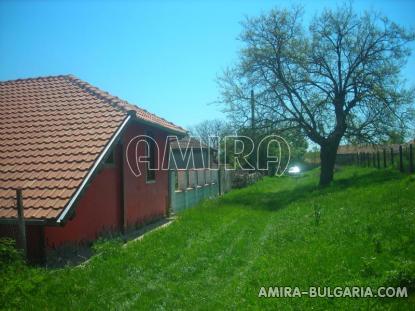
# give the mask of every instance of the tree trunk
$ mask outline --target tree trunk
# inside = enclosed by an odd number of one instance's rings
[[[339,143],[330,143],[332,144],[327,144],[321,145],[320,155],[321,165],[320,181],[319,184],[321,186],[326,186],[330,184],[333,179],[335,162],[336,160],[337,151]]]

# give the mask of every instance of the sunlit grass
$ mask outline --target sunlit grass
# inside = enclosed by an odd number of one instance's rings
[[[53,309],[207,309],[300,309],[313,307],[317,309],[384,309],[409,308],[415,303],[412,295],[409,299],[273,298],[257,298],[261,286],[297,286],[305,290],[310,286],[370,286],[374,288],[381,286],[415,286],[415,178],[402,175],[395,171],[357,168],[348,168],[336,173],[336,180],[332,186],[324,189],[317,188],[317,170],[300,177],[267,178],[247,188],[233,191],[221,198],[207,201],[197,207],[180,213],[176,221],[164,229],[152,232],[139,241],[129,242],[124,248],[117,240],[98,247],[100,254],[83,266],[58,270],[27,269],[3,282],[0,297],[5,307]]]

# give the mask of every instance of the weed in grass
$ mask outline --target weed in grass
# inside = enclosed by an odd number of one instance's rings
[[[379,275],[375,267],[376,261],[376,257],[362,257],[362,267],[360,271],[360,273],[363,277],[367,278],[377,276]]]
[[[410,294],[415,291],[415,262],[411,260],[401,260],[396,262],[395,263],[395,269],[386,272],[386,278],[384,284],[385,286],[402,287],[406,287]]]
[[[375,253],[380,254],[382,252],[382,248],[381,239],[379,239],[375,238],[374,241],[374,249]]]
[[[102,238],[98,239],[94,244],[92,248],[95,254],[98,255],[105,257],[110,257],[116,255],[118,255],[122,250],[123,240],[119,237],[112,239]]]
[[[314,215],[315,225],[318,226],[319,226],[321,217],[321,208],[319,204],[315,202],[313,202]]]

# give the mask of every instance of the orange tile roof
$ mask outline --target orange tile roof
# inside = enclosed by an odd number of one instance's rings
[[[0,82],[0,219],[16,219],[16,210],[15,189],[19,187],[23,189],[23,203],[25,210],[25,218],[29,219],[54,220],[62,214],[83,183],[111,140],[130,115],[129,111],[134,111],[137,120],[162,128],[169,132],[184,134],[185,130],[134,105],[128,103],[72,76],[65,76],[44,77]]]

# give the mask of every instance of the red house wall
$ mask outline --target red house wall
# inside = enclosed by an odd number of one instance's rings
[[[76,243],[95,240],[99,234],[108,231],[120,231],[123,225],[128,229],[165,215],[168,201],[168,171],[155,171],[155,182],[146,182],[145,162],[138,165],[143,175],[136,177],[128,166],[125,154],[128,142],[136,136],[146,134],[149,129],[152,133],[159,147],[158,154],[158,162],[161,167],[167,133],[157,129],[132,122],[126,129],[121,139],[122,147],[118,145],[115,151],[115,165],[111,167],[105,167],[96,175],[75,207],[75,215],[61,227],[47,226],[44,231],[46,247],[51,248],[67,243]],[[135,165],[134,159],[135,147],[130,149],[129,160]],[[139,154],[144,155],[144,143],[138,145]],[[121,177],[123,179],[124,191],[122,191]],[[123,194],[124,208],[121,204]],[[121,175],[121,167],[123,167],[123,171]]]
[[[115,164],[111,166],[105,165],[101,171],[95,176],[75,208],[75,214],[63,227],[51,226],[45,227],[45,240],[47,247],[55,247],[68,242],[72,243],[75,242],[90,241],[96,239],[98,234],[108,231],[116,231],[120,229],[121,221],[121,192],[120,157],[120,150],[116,150],[115,155]]]
[[[124,174],[124,199],[127,227],[132,227],[149,221],[153,219],[162,217],[166,214],[166,210],[168,199],[168,171],[158,170],[155,173],[155,182],[146,182],[146,164],[140,162],[138,166],[141,172],[140,176],[136,177],[132,172],[126,161],[126,155],[124,158]],[[156,160],[161,169],[167,133],[159,130],[147,127],[147,126],[135,123],[128,128],[123,138],[123,154],[125,155],[128,142],[136,136],[141,135],[146,135],[148,130],[151,131],[158,146],[158,156]],[[135,146],[128,148],[129,153],[128,157],[130,160],[135,158]],[[138,154],[144,155],[145,143],[138,143]],[[136,163],[131,164],[136,166]]]

